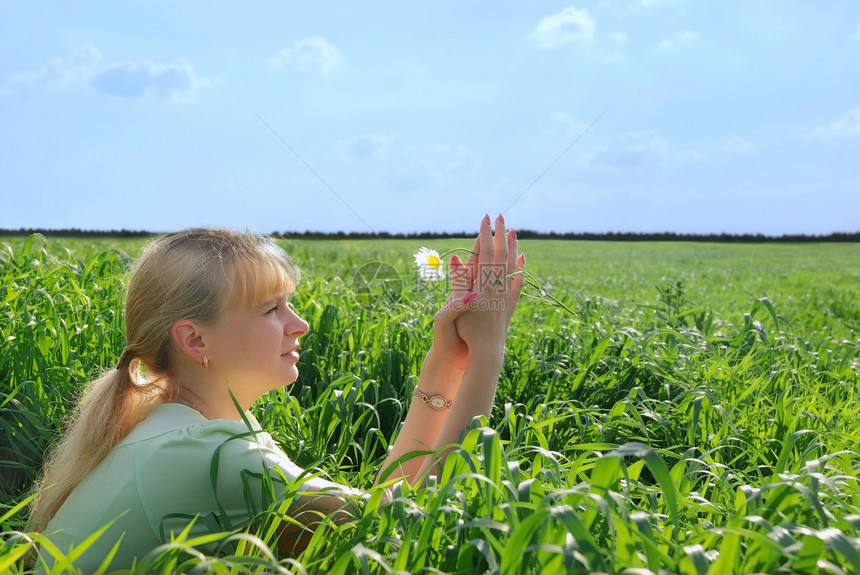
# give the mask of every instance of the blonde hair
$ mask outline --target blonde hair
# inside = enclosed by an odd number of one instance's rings
[[[292,291],[299,280],[299,271],[287,254],[268,237],[220,229],[191,229],[157,238],[145,247],[130,275],[125,303],[126,347],[118,366],[91,383],[73,411],[67,433],[47,459],[42,476],[35,486],[37,494],[31,505],[28,530],[42,532],[75,487],[155,406],[173,400],[180,391],[171,380],[174,349],[170,328],[180,319],[190,319],[202,324],[214,321],[232,301],[249,308],[277,291]]]

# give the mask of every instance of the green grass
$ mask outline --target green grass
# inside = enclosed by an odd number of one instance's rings
[[[568,572],[719,574],[726,573],[860,573],[860,500],[858,442],[860,363],[860,250],[856,244],[727,244],[534,241],[521,241],[528,268],[547,291],[577,312],[574,317],[542,300],[538,291],[528,287],[515,315],[493,417],[473,422],[436,484],[417,492],[402,492],[394,504],[376,510],[373,505],[332,537],[322,528],[306,552],[294,559],[277,556],[270,538],[239,537],[221,553],[201,554],[191,541],[178,541],[148,559],[149,571],[344,573],[523,573]],[[404,411],[432,329],[432,316],[445,295],[443,286],[416,282],[410,259],[421,243],[402,240],[286,240],[282,243],[308,274],[294,304],[312,327],[304,339],[299,381],[288,389],[263,397],[255,408],[259,420],[300,464],[320,468],[335,480],[369,488]],[[124,344],[121,311],[123,277],[143,240],[93,241],[9,237],[0,255],[0,462],[0,572],[27,573],[22,557],[33,547],[29,535],[22,533],[29,485],[79,388],[102,368],[113,366]],[[356,282],[355,272],[370,262],[383,262],[398,272],[400,283],[368,286]],[[444,240],[427,245],[440,251],[472,245],[469,240]]]

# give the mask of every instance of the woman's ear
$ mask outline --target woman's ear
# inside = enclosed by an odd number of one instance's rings
[[[201,327],[193,321],[188,319],[181,319],[174,323],[171,329],[171,336],[177,349],[196,363],[201,363],[205,354],[206,345],[203,339]]]

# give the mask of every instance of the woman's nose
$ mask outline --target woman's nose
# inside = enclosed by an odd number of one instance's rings
[[[285,324],[285,333],[289,335],[302,335],[307,332],[309,328],[309,324],[299,316],[289,307],[289,316]]]

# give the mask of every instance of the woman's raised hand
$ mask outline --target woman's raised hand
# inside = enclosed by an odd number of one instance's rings
[[[419,391],[429,396],[440,395],[449,402],[449,408],[438,409],[414,401],[383,466],[381,477],[387,477],[393,463],[397,462],[396,475],[412,481],[420,480],[427,472],[438,475],[441,470],[441,462],[450,451],[445,447],[455,442],[463,429],[478,415],[490,416],[503,363],[504,343],[512,315],[524,283],[522,272],[525,258],[518,255],[516,236],[513,230],[506,231],[503,218],[500,214],[492,230],[489,215],[483,219],[472,253],[464,263],[454,255],[450,260],[451,296],[434,317],[434,341],[426,357],[417,382]],[[401,458],[410,450],[430,448],[436,457],[417,457],[401,462]]]
[[[464,371],[471,351],[478,350],[482,356],[487,352],[503,354],[505,337],[524,282],[521,272],[524,266],[524,256],[518,255],[516,235],[513,229],[506,231],[503,217],[499,214],[493,230],[489,216],[484,217],[471,254],[464,263],[455,255],[451,257],[449,267],[452,290],[450,297],[434,318],[434,333],[433,348],[446,362],[449,366],[459,371]]]
[[[481,222],[479,234],[475,242],[473,253],[462,266],[452,264],[451,278],[453,288],[451,301],[462,301],[467,311],[455,319],[456,331],[468,347],[469,361],[476,353],[483,359],[488,353],[500,359],[503,355],[505,338],[524,283],[522,272],[525,262],[524,255],[518,254],[516,233],[513,229],[506,230],[503,216],[499,214],[492,228],[488,214]]]

